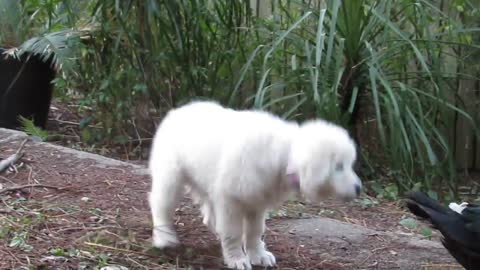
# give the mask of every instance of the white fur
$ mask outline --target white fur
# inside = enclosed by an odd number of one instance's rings
[[[265,216],[267,209],[279,206],[293,192],[300,191],[308,200],[317,201],[332,194],[347,199],[354,198],[362,185],[352,168],[356,155],[355,146],[345,130],[333,124],[320,120],[311,121],[301,125],[283,120],[267,112],[255,111],[237,111],[224,108],[214,102],[194,102],[169,112],[161,124],[154,138],[149,167],[152,177],[152,188],[149,199],[153,220],[153,245],[162,248],[175,245],[178,241],[172,223],[174,209],[181,198],[185,186],[196,204],[200,204],[204,223],[217,234],[221,241],[224,260],[228,267],[240,269],[251,269],[251,265],[273,266],[276,262],[275,257],[267,250],[261,238],[264,231]]]
[[[466,202],[462,202],[461,204],[453,203],[453,202],[449,204],[449,208],[454,211],[458,213],[458,214],[462,214],[463,211],[466,207],[467,209],[468,203]]]

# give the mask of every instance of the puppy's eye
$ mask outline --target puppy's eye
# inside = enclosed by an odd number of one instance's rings
[[[343,163],[337,163],[335,167],[335,170],[338,171],[342,171],[344,166],[343,167]]]

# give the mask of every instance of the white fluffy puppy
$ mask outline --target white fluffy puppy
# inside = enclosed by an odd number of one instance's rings
[[[224,260],[229,268],[251,269],[251,265],[272,266],[276,264],[275,257],[266,248],[263,239],[265,216],[267,209],[279,206],[293,192],[300,191],[308,200],[315,201],[330,195],[336,195],[345,199],[351,199],[359,194],[362,184],[352,168],[356,155],[356,149],[351,139],[343,128],[321,120],[310,121],[301,125],[283,120],[267,112],[255,111],[238,111],[225,108],[213,102],[194,102],[169,112],[161,124],[154,138],[149,167],[152,177],[152,187],[149,200],[153,219],[153,246],[160,248],[177,245],[178,241],[172,223],[174,210],[182,197],[185,186],[192,195],[194,201],[200,204],[205,223],[217,234],[221,241]]]

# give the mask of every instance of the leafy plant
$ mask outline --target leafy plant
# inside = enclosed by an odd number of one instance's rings
[[[61,0],[37,1],[0,0],[0,25],[3,31],[0,34],[0,46],[5,47],[10,49],[8,53],[13,56],[18,57],[25,53],[31,53],[40,55],[42,60],[46,61],[53,59],[52,63],[60,70],[72,68],[74,62],[72,60],[75,56],[74,48],[78,47],[80,39],[88,38],[88,34],[92,31],[92,25],[83,25],[77,28],[67,28],[63,15],[56,17],[57,21],[53,21],[53,15],[60,11],[54,7],[62,7]],[[46,16],[47,24],[45,25],[43,20]],[[70,6],[78,6],[74,4]]]
[[[98,253],[97,255],[96,253],[97,266],[100,267],[107,265],[109,263],[111,254],[107,253]]]
[[[92,39],[80,47],[81,59],[79,69],[69,74],[73,79],[67,87],[76,88],[84,94],[82,105],[95,108],[95,114],[84,115],[90,122],[100,123],[102,129],[95,128],[85,134],[91,140],[98,138],[97,133],[118,143],[126,143],[131,136],[151,136],[156,122],[151,117],[160,115],[172,107],[186,102],[195,97],[210,97],[221,100],[228,97],[229,89],[233,88],[235,73],[242,63],[248,48],[247,31],[243,27],[249,25],[249,2],[229,1],[169,1],[165,0],[151,1],[128,1],[122,2],[110,1],[91,1],[87,7],[90,23],[98,26],[92,33]]]
[[[28,233],[26,232],[14,232],[14,235],[10,242],[9,247],[17,248],[28,252],[33,250],[33,247],[27,243],[28,237]]]
[[[422,227],[421,232],[422,236],[426,237],[425,238],[430,240],[432,238],[433,234],[433,230],[431,228],[427,227]]]
[[[415,219],[411,218],[404,218],[406,219],[402,219],[399,223],[403,226],[410,230],[414,230],[417,229],[418,225],[418,224]]]
[[[383,198],[391,200],[397,200],[399,197],[399,190],[397,185],[392,183],[388,184],[386,185],[388,186],[383,186],[382,184],[377,182],[378,183],[374,183],[371,187],[372,189],[376,194],[377,198]]]
[[[0,27],[2,28],[2,32],[0,34],[0,45],[9,47],[17,45],[21,43],[25,38],[29,29],[29,20],[22,16],[22,10],[21,5],[19,1],[11,0],[0,0]]]
[[[365,208],[372,207],[377,205],[380,203],[375,199],[370,197],[366,197],[361,199],[360,200],[360,204]]]
[[[415,219],[411,218],[404,218],[398,223],[403,226],[409,230],[414,231],[420,230],[420,234],[427,239],[431,239],[432,235],[433,237],[433,232],[431,228],[424,226],[420,226],[420,224]]]
[[[387,191],[387,196],[394,198],[401,192],[420,182],[423,189],[432,190],[439,187],[440,182],[446,183],[451,191],[455,191],[456,170],[453,158],[453,150],[448,141],[446,132],[454,122],[450,121],[455,114],[462,116],[476,129],[476,120],[462,108],[461,102],[451,101],[456,99],[457,85],[450,82],[452,78],[459,79],[463,77],[476,78],[474,73],[453,73],[448,69],[453,61],[464,62],[462,55],[450,53],[458,46],[476,48],[462,38],[463,32],[476,33],[479,29],[464,29],[453,21],[453,17],[426,1],[415,2],[407,1],[349,1],[333,0],[328,2],[327,9],[319,9],[304,2],[278,2],[281,13],[286,18],[284,30],[271,21],[263,24],[267,30],[258,33],[272,32],[271,42],[261,45],[253,52],[242,72],[242,76],[250,69],[259,71],[257,91],[251,99],[255,107],[280,112],[287,118],[305,119],[315,115],[348,126],[360,147],[378,144],[384,153],[369,153],[365,156],[378,162],[388,162],[389,170],[398,190]],[[373,119],[377,134],[366,141],[359,137],[358,130],[362,128],[361,110],[371,112],[365,116]],[[245,74],[237,85],[245,84],[248,78]],[[305,11],[302,16],[296,15],[295,10]],[[448,24],[448,29],[434,26]]]
[[[4,239],[5,238],[9,235],[13,228],[11,227],[13,226],[9,226],[6,224],[1,224],[0,229],[0,239]]]
[[[63,248],[52,248],[50,251],[50,252],[53,256],[57,256],[59,257],[67,255],[67,254]]]
[[[42,141],[46,141],[48,137],[49,136],[48,131],[42,129],[34,125],[33,121],[24,117],[20,116],[20,120],[23,127],[23,129],[27,134],[31,135],[36,136],[42,139]]]

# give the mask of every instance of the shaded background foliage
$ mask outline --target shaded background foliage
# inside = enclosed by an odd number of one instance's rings
[[[361,150],[361,172],[372,190],[381,196],[396,197],[402,190],[423,189],[436,196],[435,191],[446,191],[448,196],[457,195],[459,186],[472,184],[461,179],[456,155],[466,150],[456,146],[455,129],[462,128],[472,130],[472,142],[476,142],[477,105],[479,64],[478,25],[479,5],[476,1],[460,0],[444,1],[410,0],[392,1],[358,0],[299,1],[291,0],[254,1],[164,0],[99,0],[83,1],[61,0],[2,0],[0,4],[0,26],[5,30],[0,35],[1,46],[18,46],[19,52],[34,51],[49,57],[53,52],[63,72],[56,81],[58,95],[65,100],[80,103],[82,138],[85,142],[123,144],[135,139],[140,142],[152,137],[156,125],[167,110],[196,98],[210,98],[235,108],[257,108],[272,111],[287,119],[303,120],[315,117],[322,117],[345,126],[350,130]],[[271,12],[258,17],[259,5],[268,5]],[[463,124],[456,127],[459,118]]]

